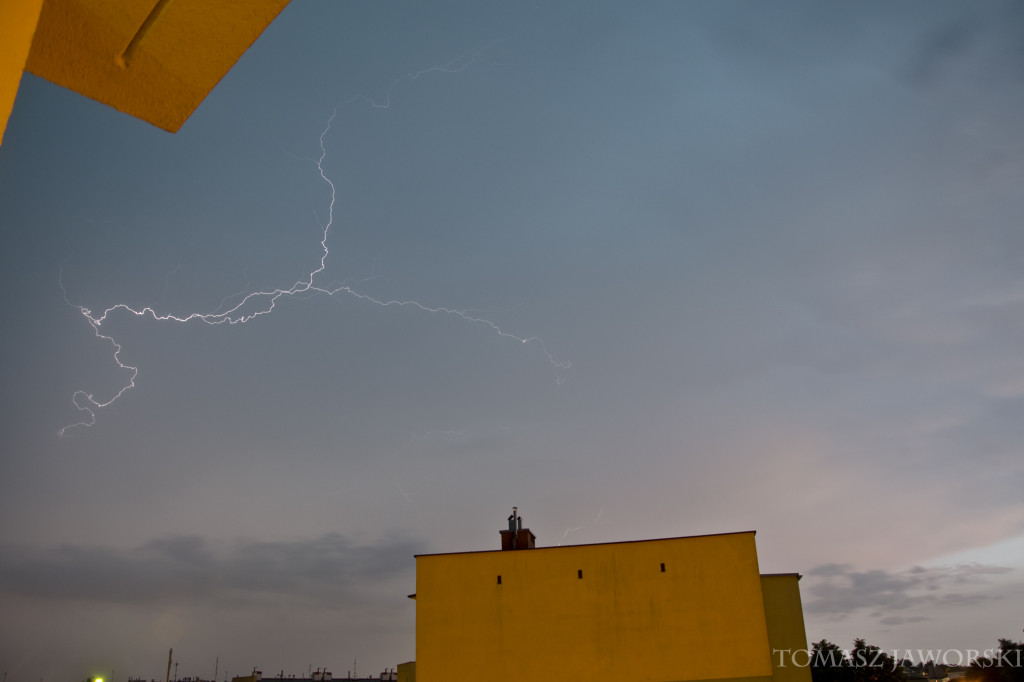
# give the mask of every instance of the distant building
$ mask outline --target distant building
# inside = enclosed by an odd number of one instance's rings
[[[250,675],[242,676],[236,676],[232,678],[232,682],[261,682],[262,678],[262,671],[254,669]]]
[[[416,661],[398,666],[398,680],[408,682],[571,680],[810,682],[810,670],[773,651],[807,649],[797,574],[760,575],[753,532],[558,547],[536,548],[534,534],[523,528],[515,509],[502,536],[502,550],[417,555],[416,602]]]
[[[232,682],[269,682],[273,680],[285,680],[289,682],[377,682],[381,680],[388,681],[394,681],[398,679],[398,672],[393,669],[387,669],[376,676],[368,677],[353,677],[350,670],[348,675],[340,678],[333,676],[331,672],[324,669],[318,669],[311,672],[309,677],[297,677],[293,675],[286,675],[283,670],[271,677],[261,677],[261,681],[252,681],[248,678],[233,678]]]

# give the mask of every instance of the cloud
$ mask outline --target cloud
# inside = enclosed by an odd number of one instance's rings
[[[909,66],[907,76],[909,81],[916,85],[925,85],[936,79],[948,64],[963,55],[978,38],[979,27],[976,21],[971,19],[963,19],[947,24],[933,31],[923,39],[917,48]]]
[[[920,616],[903,617],[901,616],[888,616],[880,619],[879,623],[886,625],[899,625],[927,621],[932,619],[928,617]]]
[[[394,578],[414,573],[413,554],[424,550],[419,541],[407,538],[390,538],[376,543],[360,544],[339,534],[326,534],[315,539],[273,542],[240,541],[221,546],[197,536],[178,536],[156,539],[133,549],[68,545],[42,549],[8,545],[0,547],[0,592],[44,599],[65,599],[138,605],[191,602],[235,606],[282,597],[326,606],[343,600],[353,601]]]
[[[808,584],[804,591],[811,597],[805,606],[808,613],[842,617],[859,610],[870,608],[882,609],[886,612],[906,610],[921,605],[939,606],[981,602],[997,597],[981,592],[950,591],[953,586],[960,588],[987,584],[986,577],[1013,572],[1013,568],[975,563],[952,566],[929,567],[915,566],[903,571],[889,571],[878,569],[856,571],[848,564],[830,564],[819,565],[807,572]],[[879,623],[890,624],[917,622],[926,619],[921,617],[888,615],[880,619]],[[877,617],[882,616],[882,611],[870,615]]]
[[[1024,54],[1021,34],[1019,28],[1024,13],[1019,2],[997,2],[988,4],[981,12],[966,5],[957,9],[943,21],[933,26],[911,44],[902,76],[910,85],[921,87],[932,86],[944,80],[953,81],[963,77],[965,73],[957,73],[957,68],[966,68],[970,73],[982,69],[996,69],[1009,82],[1020,82],[1021,76],[1016,71]]]

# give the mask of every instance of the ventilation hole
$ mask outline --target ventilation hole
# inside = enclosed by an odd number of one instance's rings
[[[578,579],[582,579],[583,575],[582,569],[579,569],[578,572]]]
[[[497,584],[502,584],[502,579],[501,575],[497,575]]]
[[[662,563],[661,562],[660,567],[661,572],[666,572],[665,563]]]

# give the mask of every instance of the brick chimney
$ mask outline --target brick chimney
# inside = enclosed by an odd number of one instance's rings
[[[522,528],[522,521],[521,517],[517,515],[517,507],[513,507],[513,512],[508,518],[508,530],[500,530],[502,547],[502,551],[523,550],[535,548],[535,535],[528,529]]]

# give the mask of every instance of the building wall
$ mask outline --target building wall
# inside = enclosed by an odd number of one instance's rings
[[[397,666],[397,682],[416,682],[416,665],[415,661],[409,661],[411,662],[402,663]]]
[[[811,674],[805,653],[807,646],[804,621],[797,574],[761,575],[763,599],[770,645],[772,649],[773,676],[776,682],[811,682]]]
[[[420,682],[469,680],[518,681],[562,677],[577,680],[660,680],[769,679],[773,671],[753,532],[596,545],[421,556],[417,557],[417,639],[416,672]]]
[[[1,0],[0,5],[0,142],[2,142],[8,118],[12,110],[24,68],[26,64],[42,6],[42,0]]]
[[[27,71],[167,130],[176,132],[207,94],[285,6],[289,0],[145,0],[45,0],[26,67]]]
[[[0,0],[0,142],[3,136],[24,70],[172,132],[177,131],[197,106],[290,0],[45,0]]]

